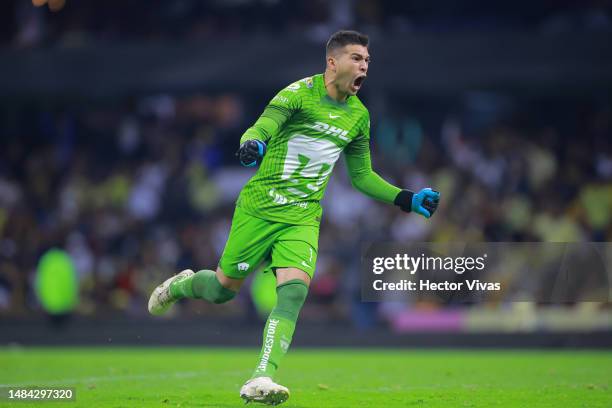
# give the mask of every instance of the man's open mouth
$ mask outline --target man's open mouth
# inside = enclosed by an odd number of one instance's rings
[[[366,77],[366,75],[362,75],[357,77],[356,77],[353,83],[353,87],[358,88],[360,88],[364,81]]]

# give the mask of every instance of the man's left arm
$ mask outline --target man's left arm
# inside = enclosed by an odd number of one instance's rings
[[[356,138],[346,147],[345,152],[346,163],[353,188],[370,197],[390,204],[392,203],[398,206],[405,212],[415,212],[422,215],[427,218],[431,217],[437,208],[439,200],[439,193],[429,188],[422,189],[417,193],[397,187],[387,182],[372,169],[369,142],[369,117],[360,135]]]

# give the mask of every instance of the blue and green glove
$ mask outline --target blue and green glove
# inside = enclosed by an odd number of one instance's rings
[[[430,218],[435,212],[438,206],[439,202],[440,193],[430,188],[425,188],[416,193],[409,190],[403,190],[395,197],[394,204],[400,207],[404,212],[414,212],[423,216],[426,218]]]
[[[248,140],[241,144],[236,154],[239,158],[241,164],[246,167],[252,167],[261,163],[266,152],[266,144],[262,141],[255,139],[251,139],[253,140]]]

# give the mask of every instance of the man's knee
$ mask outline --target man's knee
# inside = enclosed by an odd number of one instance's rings
[[[287,282],[295,280],[299,280],[303,282],[308,288],[310,283],[311,279],[309,275],[304,271],[300,269],[296,268],[278,268],[275,273],[277,280],[277,287]]]
[[[224,287],[235,292],[239,291],[245,279],[236,279],[227,277],[222,270],[219,265],[216,270],[216,277],[220,284]]]
[[[308,292],[308,288],[303,281],[299,280],[293,280],[280,285],[277,288],[277,293],[282,295],[283,300],[294,304],[298,304],[302,305],[307,297]]]
[[[308,287],[301,279],[294,279],[281,284],[277,286],[277,303],[275,309],[275,313],[285,316],[285,317],[294,321],[296,320],[308,294]]]

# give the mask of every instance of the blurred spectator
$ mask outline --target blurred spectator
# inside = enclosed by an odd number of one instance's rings
[[[233,153],[242,130],[247,126],[241,105],[260,110],[247,96],[171,96],[125,99],[109,106],[92,101],[86,106],[63,105],[52,108],[28,105],[14,111],[13,126],[2,127],[5,148],[0,154],[0,311],[34,311],[26,301],[32,292],[31,281],[40,255],[53,246],[63,247],[73,258],[83,298],[77,312],[89,314],[117,311],[141,316],[148,292],[161,278],[185,267],[215,267],[229,230],[234,200],[253,170],[237,167]],[[409,126],[389,128],[388,123],[403,121],[382,115],[373,129],[373,162],[376,169],[392,182],[412,188],[435,184],[443,193],[442,207],[431,222],[400,213],[396,208],[371,201],[351,188],[342,161],[332,176],[324,202],[325,213],[320,240],[320,270],[313,283],[313,311],[318,316],[347,313],[338,302],[343,293],[352,294],[352,276],[358,269],[350,259],[363,240],[430,241],[612,241],[612,174],[608,169],[612,123],[607,105],[594,105],[588,112],[576,113],[569,98],[564,106],[536,116],[530,106],[524,104],[477,128],[464,125],[473,122],[469,109],[463,116],[450,116],[444,110],[420,113],[439,117],[439,126],[421,127],[417,112],[410,112]],[[391,152],[409,147],[414,161],[397,160]],[[586,135],[575,144],[576,131]]]
[[[125,95],[108,101],[81,94],[78,100],[39,100],[34,96],[4,102],[11,107],[0,112],[0,314],[20,315],[40,312],[32,300],[34,275],[40,256],[53,247],[63,248],[73,260],[80,287],[80,302],[75,312],[86,315],[124,314],[144,317],[148,293],[161,279],[184,268],[215,267],[228,234],[235,198],[254,170],[237,166],[234,154],[241,134],[263,107],[260,95],[162,93]],[[436,215],[430,222],[366,198],[352,188],[341,162],[331,178],[325,200],[318,269],[304,314],[315,319],[352,317],[362,326],[370,325],[375,305],[358,305],[359,285],[357,252],[364,241],[612,241],[612,110],[609,99],[585,101],[562,95],[521,100],[514,95],[472,92],[461,98],[449,97],[448,105],[428,105],[409,111],[403,106],[422,106],[417,96],[409,105],[397,95],[378,95],[372,130],[373,165],[390,182],[414,189],[429,185],[440,189],[443,199]],[[67,0],[53,2],[52,12],[45,1],[8,0],[0,14],[0,42],[4,48],[94,47],[127,43],[213,41],[251,36],[304,35],[320,44],[335,28],[351,26],[379,38],[390,32],[411,32],[524,30],[535,35],[570,31],[611,30],[611,1],[531,1],[528,10],[519,2],[504,4],[483,1],[387,2],[377,0],[301,1],[254,0],[226,1],[181,0],[172,2]],[[185,302],[188,313],[210,313],[207,305]],[[235,302],[214,312],[239,314],[242,304]],[[384,312],[389,315],[398,305],[390,305]]]
[[[521,2],[502,3],[479,0],[462,1],[440,0],[429,2],[413,1],[392,2],[380,0],[301,0],[297,1],[263,0],[217,1],[184,0],[160,3],[153,6],[146,0],[119,1],[71,0],[9,0],[4,2],[2,15],[6,17],[6,24],[0,24],[0,40],[18,47],[33,47],[47,45],[78,47],[90,44],[119,41],[198,41],[217,40],[250,35],[303,34],[315,41],[323,41],[339,27],[355,27],[375,37],[387,32],[425,32],[475,30],[527,29],[552,34],[569,31],[612,30],[612,4],[607,0],[575,1],[556,1],[536,0],[529,3],[528,11]]]

